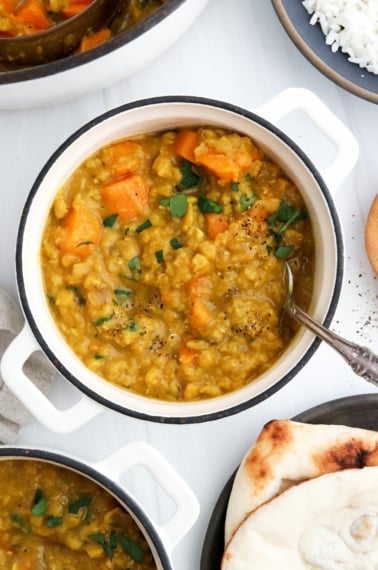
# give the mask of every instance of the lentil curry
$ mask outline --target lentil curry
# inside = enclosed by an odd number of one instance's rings
[[[38,33],[77,15],[81,11],[88,7],[92,0],[0,0],[0,38],[10,38]],[[124,0],[120,4],[114,19],[108,26],[92,32],[83,37],[75,53],[84,52],[108,40],[113,36],[130,28],[146,18],[169,0]],[[4,64],[0,69],[5,71],[13,66]]]
[[[0,487],[2,491],[0,498],[0,568],[15,570],[94,570],[98,569],[125,570],[157,570],[151,552],[143,535],[132,518],[108,492],[94,482],[79,474],[63,467],[40,461],[38,460],[0,460]]]
[[[118,386],[149,397],[169,401],[192,401],[220,396],[244,386],[266,371],[285,350],[297,330],[294,322],[281,319],[284,294],[283,259],[288,258],[295,276],[297,302],[306,309],[312,294],[314,250],[312,230],[301,194],[285,175],[248,137],[210,127],[147,134],[131,139],[117,141],[99,150],[79,167],[57,194],[48,217],[42,240],[41,260],[46,292],[55,321],[69,345],[90,370]]]

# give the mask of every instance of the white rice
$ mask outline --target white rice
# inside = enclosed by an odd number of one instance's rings
[[[340,50],[348,55],[348,60],[373,73],[378,75],[378,0],[303,0],[302,4],[311,15],[310,24],[314,25],[319,23],[326,38],[326,44],[330,45],[333,52]]]

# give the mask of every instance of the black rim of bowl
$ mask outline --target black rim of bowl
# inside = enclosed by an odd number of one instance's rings
[[[109,492],[119,501],[129,508],[135,520],[139,522],[153,545],[164,570],[173,570],[169,558],[162,541],[152,523],[137,502],[121,487],[116,483],[92,467],[73,458],[52,451],[32,448],[12,447],[0,447],[0,461],[4,459],[15,459],[38,460],[59,465],[60,466],[71,469],[99,484]]]
[[[83,126],[70,136],[53,154],[39,173],[26,200],[19,224],[16,247],[16,273],[19,296],[25,315],[38,344],[57,370],[78,389],[92,399],[106,407],[127,415],[138,418],[157,422],[179,424],[196,423],[219,419],[241,412],[267,399],[292,379],[305,365],[317,349],[321,341],[316,337],[298,362],[289,372],[273,385],[261,393],[232,407],[200,415],[184,416],[157,416],[150,413],[137,411],[120,405],[116,402],[102,397],[87,386],[72,374],[56,356],[49,347],[48,342],[40,332],[37,320],[30,309],[26,291],[22,260],[23,238],[29,211],[34,198],[42,181],[49,170],[67,148],[77,139],[86,132],[105,120],[120,113],[133,109],[154,105],[174,103],[185,103],[218,108],[240,115],[260,125],[273,133],[295,152],[314,177],[327,203],[334,228],[337,251],[337,264],[335,274],[335,284],[330,301],[330,305],[324,320],[325,327],[329,325],[335,312],[341,291],[343,275],[344,255],[344,250],[341,227],[337,212],[328,189],[315,166],[303,151],[285,134],[276,127],[258,115],[232,104],[211,99],[191,96],[165,96],[135,101],[115,108],[100,115]],[[181,406],[179,401],[176,406]]]
[[[62,58],[49,63],[14,70],[0,71],[0,85],[10,84],[25,81],[33,80],[50,76],[87,64],[104,56],[126,45],[146,33],[153,28],[182,5],[187,0],[169,0],[167,3],[161,6],[154,12],[130,28],[116,35],[105,42],[97,46],[86,52]]]

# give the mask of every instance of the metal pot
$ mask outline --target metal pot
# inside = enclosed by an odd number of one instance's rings
[[[106,87],[128,76],[154,60],[173,44],[191,25],[200,14],[207,4],[209,0],[170,0],[155,12],[131,28],[116,35],[106,42],[86,52],[74,55],[58,60],[28,68],[9,71],[0,71],[0,109],[23,109],[42,105],[59,103]]]
[[[280,165],[301,191],[311,218],[316,244],[316,256],[313,298],[309,310],[319,321],[329,324],[334,313],[341,289],[343,266],[343,243],[339,221],[332,198],[323,178],[335,190],[357,160],[358,146],[353,136],[313,93],[302,89],[291,89],[284,92],[253,113],[222,102],[188,97],[166,97],[135,102],[115,109],[93,120],[73,135],[55,152],[39,175],[29,195],[22,216],[18,234],[16,260],[19,293],[27,324],[7,350],[2,361],[2,373],[5,382],[35,416],[50,429],[61,432],[74,430],[107,407],[135,417],[162,422],[181,423],[207,421],[230,415],[255,405],[275,392],[298,373],[314,353],[319,343],[308,330],[300,330],[295,339],[277,362],[266,372],[248,385],[227,395],[203,401],[174,403],[154,400],[122,390],[90,372],[78,359],[64,341],[53,320],[44,293],[39,260],[40,243],[45,220],[56,192],[68,176],[85,158],[110,141],[142,133],[189,125],[215,125],[248,135]],[[321,175],[299,147],[263,116],[271,117],[274,123],[295,108],[304,110],[335,145],[337,150],[333,163]],[[83,393],[81,401],[66,411],[58,411],[23,373],[22,366],[32,352],[38,349],[42,350],[62,375]]]
[[[147,541],[154,558],[157,570],[173,570],[171,555],[174,546],[180,541],[193,525],[199,515],[199,507],[197,499],[183,480],[163,457],[151,446],[143,442],[134,442],[115,451],[97,463],[89,463],[68,455],[49,450],[43,449],[16,447],[0,447],[0,462],[6,460],[31,459],[54,464],[74,471],[98,484],[111,494],[131,516],[142,532]],[[136,500],[121,481],[121,476],[128,470],[136,466],[142,466],[147,468],[153,477],[169,498],[175,502],[175,511],[164,524],[159,524],[158,531],[142,505]]]

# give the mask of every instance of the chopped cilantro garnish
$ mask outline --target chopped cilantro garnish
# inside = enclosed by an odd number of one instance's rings
[[[57,517],[49,516],[46,520],[46,525],[50,528],[55,527],[53,526],[58,526],[62,525],[63,521],[63,517]]]
[[[275,232],[282,235],[288,228],[292,224],[296,221],[301,220],[305,218],[305,212],[301,209],[295,207],[285,201],[281,201],[278,210],[268,218],[267,222],[271,228],[275,227],[279,221],[283,224],[277,229],[275,229]]]
[[[39,516],[44,515],[47,509],[47,500],[40,488],[38,489],[37,490],[34,497],[32,510],[32,514],[35,516]]]
[[[139,261],[139,256],[135,256],[128,262],[128,266],[130,270],[133,270],[137,268]]]
[[[26,534],[30,532],[30,530],[26,523],[26,522],[23,517],[16,513],[12,513],[10,516],[10,520],[24,533]]]
[[[110,321],[113,317],[114,315],[114,311],[108,316],[100,318],[95,321],[95,326],[100,326],[106,322]]]
[[[152,224],[150,220],[148,219],[146,220],[136,228],[136,232],[139,233],[140,233],[146,229],[147,229],[152,226]]]
[[[278,246],[274,253],[275,257],[279,258],[280,259],[284,259],[289,256],[295,246],[291,245],[287,246],[281,245],[279,246]]]
[[[155,256],[158,263],[162,263],[164,260],[164,254],[162,248],[161,250],[157,250],[155,253]]]
[[[133,560],[139,564],[143,562],[144,555],[144,551],[142,547],[132,540],[124,535],[118,534],[118,541],[121,546],[125,552],[129,554]]]
[[[200,176],[192,170],[193,165],[189,160],[184,160],[180,170],[181,170],[182,178],[179,184],[179,188],[182,190],[188,189],[198,185],[201,180]]]
[[[170,244],[173,249],[179,249],[183,247],[181,243],[180,243],[178,239],[174,238],[173,237],[170,241]]]
[[[130,318],[128,321],[128,322],[125,327],[125,331],[126,330],[130,332],[135,332],[139,330],[139,324],[132,319]]]
[[[234,181],[232,182],[231,183],[231,188],[232,192],[239,192],[239,183]]]
[[[103,226],[106,227],[110,228],[113,227],[116,220],[118,216],[118,213],[114,214],[113,214],[103,219]]]
[[[88,537],[97,542],[102,546],[106,554],[111,561],[113,557],[113,549],[111,545],[106,540],[105,536],[101,533],[96,533],[88,535]]]
[[[89,506],[92,502],[92,497],[88,496],[82,496],[74,502],[69,504],[68,511],[72,514],[77,514],[82,507],[84,507]]]
[[[122,304],[123,303],[132,296],[132,291],[128,289],[124,289],[116,288],[118,289],[114,289],[114,293],[116,296],[120,304],[121,303]]]
[[[245,194],[241,194],[240,197],[239,202],[241,211],[243,212],[249,209],[250,209],[257,199],[258,198],[256,194],[252,191],[252,195],[248,196]]]
[[[82,241],[84,242],[80,242],[74,247],[80,247],[86,245],[94,245],[94,242],[92,241]]]
[[[198,201],[198,206],[201,212],[204,213],[220,213],[224,211],[224,209],[222,205],[218,202],[205,197],[206,196],[200,195]]]
[[[173,196],[169,198],[165,198],[161,199],[160,204],[164,206],[169,206],[172,217],[182,218],[187,212],[188,204],[187,198],[185,194],[181,193]]]
[[[268,255],[269,257],[271,253],[273,248],[271,247],[273,246],[267,245],[266,247]]]

